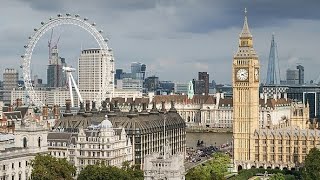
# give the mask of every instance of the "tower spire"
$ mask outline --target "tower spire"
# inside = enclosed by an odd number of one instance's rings
[[[245,12],[245,17],[242,31],[240,35],[240,37],[245,37],[243,38],[248,37],[252,37],[251,33],[250,32],[247,20],[247,10],[245,7],[244,14]]]
[[[270,49],[268,65],[267,75],[267,79],[266,84],[269,85],[275,85],[280,84],[280,74],[279,63],[277,47],[274,36],[274,33],[272,33],[272,36]]]

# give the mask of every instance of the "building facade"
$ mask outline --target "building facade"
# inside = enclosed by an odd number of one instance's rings
[[[3,101],[5,104],[9,104],[11,100],[11,91],[16,88],[18,88],[18,77],[19,79],[18,71],[14,69],[8,68],[6,68],[3,74]]]
[[[66,63],[64,58],[59,57],[58,53],[58,49],[57,46],[53,46],[50,52],[49,63],[47,70],[47,86],[50,87],[56,88],[59,87],[64,87],[66,84],[66,75],[64,71],[63,72],[63,67],[66,66]]]
[[[163,179],[172,180],[184,180],[185,178],[185,173],[186,175],[184,164],[184,156],[182,153],[173,155],[171,154],[170,145],[166,143],[161,152],[148,155],[146,155],[144,165],[145,163],[144,174],[144,180],[159,180]]]
[[[132,164],[133,157],[132,154],[132,145],[123,128],[113,128],[113,127],[107,116],[100,124],[96,125],[92,124],[85,129],[79,128],[77,133],[73,132],[63,131],[53,131],[48,134],[48,146],[49,154],[58,158],[65,158],[74,165],[77,169],[77,173],[78,175],[83,168],[88,165],[93,165],[99,163],[103,163],[107,165],[121,167],[123,162],[128,162]]]
[[[198,72],[198,80],[200,81],[204,81],[204,94],[207,95],[209,94],[209,74],[206,72]]]
[[[286,74],[286,83],[289,85],[299,84],[299,70],[295,69],[287,69]]]
[[[163,105],[160,111],[157,109],[155,103],[151,110],[147,111],[147,105],[148,99],[138,98],[133,101],[133,98],[128,98],[126,102],[124,102],[119,98],[115,98],[111,99],[108,99],[102,103],[102,111],[97,110],[94,103],[90,107],[90,102],[86,102],[85,110],[80,108],[78,115],[66,116],[58,120],[54,128],[55,129],[61,129],[61,128],[75,132],[79,131],[79,127],[83,127],[86,128],[92,124],[99,124],[104,118],[105,114],[107,114],[114,128],[124,128],[127,135],[129,137],[133,147],[133,163],[141,165],[142,170],[145,156],[154,152],[159,152],[162,148],[164,144],[164,118],[166,110]],[[166,115],[165,131],[172,148],[172,154],[183,153],[184,155],[186,148],[186,142],[185,135],[186,137],[185,127],[186,125],[184,121],[176,111],[173,104]],[[130,107],[130,110],[125,112],[120,110],[120,106]],[[135,108],[137,103],[142,105],[142,109]]]
[[[11,179],[15,179],[28,180],[30,177],[32,169],[31,162],[37,154],[47,153],[47,137],[48,131],[46,123],[40,122],[36,122],[32,117],[32,115],[26,117],[22,120],[15,121],[15,134],[0,134],[0,163],[1,169],[0,176],[2,180]]]
[[[84,100],[91,100],[96,99],[98,104],[96,105],[100,106],[103,97],[106,96],[105,98],[113,96],[114,90],[114,61],[113,52],[110,48],[106,53],[99,49],[88,49],[86,50],[82,50],[78,63],[78,87],[81,95]],[[110,77],[110,82],[106,82],[107,77],[102,77],[105,71],[106,76]],[[107,95],[101,93],[105,88]],[[111,65],[107,67],[106,62],[109,61]]]

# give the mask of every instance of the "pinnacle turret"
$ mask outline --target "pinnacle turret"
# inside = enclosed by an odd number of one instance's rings
[[[244,13],[245,11],[245,17],[242,31],[240,35],[240,37],[247,38],[245,37],[249,37],[251,38],[252,36],[250,31],[249,28],[247,20],[247,12],[246,7]]]

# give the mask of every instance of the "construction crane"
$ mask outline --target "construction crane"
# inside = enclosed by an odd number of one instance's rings
[[[48,40],[49,55],[49,63],[50,65],[50,61],[52,57],[52,50],[53,48],[57,48],[58,42],[59,44],[60,36],[61,36],[60,34],[56,42],[54,44],[52,41],[54,29],[52,29],[49,41]]]

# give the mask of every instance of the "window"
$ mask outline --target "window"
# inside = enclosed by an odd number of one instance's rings
[[[19,168],[21,168],[21,162],[19,162]]]
[[[27,146],[27,138],[25,136],[23,139],[23,147],[26,148]]]
[[[42,138],[38,137],[38,147],[41,147],[41,139]]]
[[[3,170],[6,170],[6,166],[4,164],[3,166]]]
[[[12,163],[12,169],[14,169],[14,163]]]

